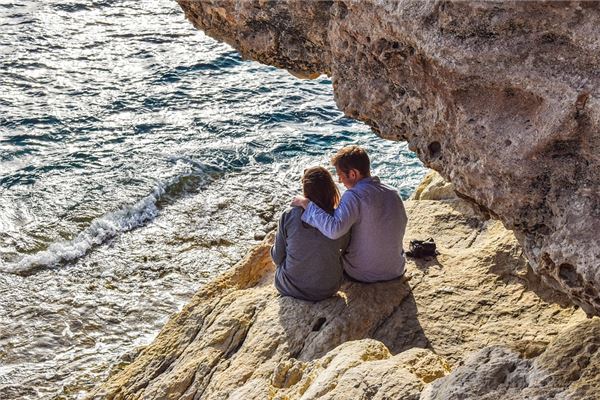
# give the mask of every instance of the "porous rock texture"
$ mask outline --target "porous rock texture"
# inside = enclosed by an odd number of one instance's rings
[[[91,394],[90,398],[121,399],[418,399],[426,388],[455,370],[450,377],[462,371],[459,367],[469,354],[499,345],[498,362],[505,363],[505,354],[511,353],[514,363],[524,363],[519,372],[547,370],[565,374],[555,379],[563,385],[575,385],[580,379],[572,367],[596,356],[600,336],[591,331],[577,336],[592,335],[579,345],[568,343],[560,333],[567,327],[591,322],[582,311],[546,302],[529,287],[529,267],[513,234],[498,221],[488,219],[464,200],[452,196],[449,188],[439,191],[438,178],[431,178],[406,205],[409,218],[406,239],[434,237],[441,253],[433,259],[407,260],[407,277],[374,285],[347,281],[335,297],[315,303],[279,296],[273,285],[274,268],[269,255],[272,234],[229,271],[202,288],[182,311],[171,318],[152,344],[142,350],[132,363],[117,372]],[[550,356],[561,353],[581,356],[566,365]],[[428,398],[446,399],[435,394],[450,392],[447,382],[430,393]],[[600,376],[589,369],[586,384],[600,384]],[[531,361],[540,365],[538,369],[529,368]],[[474,372],[482,370],[475,361]]]
[[[323,74],[331,75],[337,105],[349,116],[367,122],[380,137],[393,140],[406,140],[422,161],[454,184],[456,191],[501,219],[509,229],[514,229],[536,273],[543,277],[546,284],[563,291],[589,314],[600,315],[600,110],[599,106],[600,60],[600,2],[518,1],[464,1],[341,0],[325,1],[285,0],[178,0],[190,22],[211,36],[230,44],[248,58],[286,69],[298,76],[313,77]]]
[[[436,381],[425,389],[421,396],[421,400],[431,400],[444,399],[448,400],[469,399],[491,400],[496,399],[553,399],[592,400],[600,399],[600,351],[600,318],[584,321],[580,321],[567,327],[546,349],[541,355],[534,359],[528,359],[514,351],[503,347],[495,346],[485,348],[478,352],[469,356],[464,365],[457,368],[451,375]]]

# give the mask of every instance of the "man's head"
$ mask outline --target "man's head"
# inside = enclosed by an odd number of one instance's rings
[[[362,179],[370,176],[370,160],[365,150],[355,145],[352,145],[341,148],[331,159],[331,163],[336,169],[337,174],[339,178],[339,182],[349,189],[353,187]]]

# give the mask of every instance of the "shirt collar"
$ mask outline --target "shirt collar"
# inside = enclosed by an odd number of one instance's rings
[[[358,182],[357,182],[356,186],[364,184],[379,183],[380,183],[380,179],[376,176],[370,176],[362,179]]]

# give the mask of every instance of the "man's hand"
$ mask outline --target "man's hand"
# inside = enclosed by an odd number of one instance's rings
[[[309,203],[309,200],[303,196],[297,195],[292,199],[291,206],[298,206],[303,208],[305,210]]]

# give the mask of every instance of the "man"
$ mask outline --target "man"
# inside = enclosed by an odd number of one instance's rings
[[[338,207],[332,216],[302,196],[296,196],[292,202],[292,206],[302,206],[305,210],[301,220],[316,228],[331,239],[337,239],[350,231],[350,242],[342,258],[344,270],[352,279],[364,282],[373,282],[389,280],[403,276],[405,261],[402,243],[407,221],[406,213],[401,199],[396,190],[381,183],[378,177],[370,177],[370,161],[366,151],[357,146],[345,146],[331,160],[341,183],[348,189],[342,196]]]

